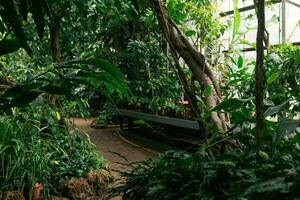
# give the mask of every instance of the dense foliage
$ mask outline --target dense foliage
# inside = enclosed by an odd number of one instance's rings
[[[268,92],[268,99],[273,101],[275,105],[279,104],[287,100],[292,100],[295,102],[295,106],[291,109],[292,113],[290,114],[295,115],[299,110],[299,106],[297,102],[299,102],[299,97],[300,81],[299,83],[300,72],[299,68],[300,64],[300,50],[299,46],[286,45],[282,45],[274,48],[274,52],[269,56],[267,57],[265,62],[266,68],[266,80],[267,86],[266,88]]]
[[[104,160],[86,137],[80,135],[66,123],[65,116],[90,114],[89,111],[97,111],[100,115],[97,120],[105,125],[112,121],[114,117],[106,111],[99,112],[109,103],[119,107],[171,117],[195,119],[201,126],[201,144],[192,143],[199,146],[199,151],[194,154],[183,152],[167,152],[160,159],[128,164],[133,170],[120,173],[126,179],[112,190],[112,195],[121,194],[124,199],[253,199],[291,199],[300,198],[299,188],[300,160],[299,156],[300,72],[300,48],[287,44],[269,47],[265,53],[263,79],[264,85],[261,91],[254,89],[257,78],[254,74],[258,62],[249,57],[240,49],[244,44],[255,48],[263,45],[244,40],[248,32],[256,28],[250,26],[254,19],[253,14],[242,16],[239,12],[239,0],[233,0],[233,15],[222,22],[219,11],[214,8],[214,1],[204,0],[169,0],[165,1],[121,0],[69,0],[65,1],[49,0],[24,1],[20,0],[0,0],[0,185],[0,200],[4,192],[18,190],[30,196],[34,183],[42,182],[45,194],[54,193],[63,180],[85,177],[90,170],[103,168]],[[262,113],[263,127],[259,130],[263,133],[258,150],[254,134],[259,129],[255,120],[258,111]],[[224,50],[221,38],[226,31],[231,37],[228,49]],[[264,98],[263,108],[259,109],[254,99],[257,94]],[[264,11],[263,7],[258,7],[257,11]],[[262,54],[263,48],[257,48]],[[186,139],[182,133],[182,142]]]
[[[14,190],[25,191],[26,195],[31,194],[31,189],[36,182],[42,183],[44,188],[44,193],[48,193],[54,189],[64,180],[73,178],[86,177],[90,170],[103,168],[104,160],[90,142],[87,137],[78,134],[76,130],[68,129],[60,123],[63,122],[59,112],[49,108],[41,107],[32,108],[41,110],[39,111],[30,110],[25,113],[17,109],[14,109],[12,115],[5,115],[0,118],[0,138],[1,142],[0,149],[1,154],[0,181],[1,197],[5,192]]]
[[[132,168],[131,172],[122,172],[121,174],[126,178],[126,182],[113,189],[112,193],[121,194],[123,199],[137,200],[138,199],[187,199],[258,199],[292,199],[299,198],[299,154],[299,146],[295,144],[288,144],[294,147],[285,153],[275,154],[270,156],[262,151],[257,158],[256,152],[236,150],[215,160],[207,160],[200,153],[193,155],[181,152],[169,152],[165,154],[158,160],[153,160],[131,164]]]

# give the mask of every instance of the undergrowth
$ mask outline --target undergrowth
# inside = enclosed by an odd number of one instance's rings
[[[204,157],[202,153],[190,154],[183,152],[177,152],[173,151],[165,153],[159,160],[151,160],[129,164],[133,170],[120,172],[126,180],[111,190],[110,197],[116,195],[121,195],[124,200],[139,200],[143,199],[148,200],[160,200],[177,199],[186,200],[199,199],[207,200],[222,199],[226,200],[239,199],[267,200],[270,199],[295,199],[300,197],[300,193],[299,189],[300,183],[300,151],[297,144],[288,144],[289,150],[285,153],[270,153],[260,152],[258,156],[254,151],[243,151],[239,149],[226,154],[214,160],[209,160]]]
[[[60,125],[54,111],[52,116],[50,109],[43,111],[43,115],[36,111],[23,113],[16,110],[10,115],[0,117],[0,200],[6,191],[24,191],[25,195],[31,196],[31,189],[35,183],[42,183],[44,195],[48,195],[55,190],[62,181],[73,178],[86,177],[90,170],[95,169],[99,169],[103,167],[104,161],[102,157],[91,143],[87,137],[83,137],[78,134],[76,130],[71,129],[71,131],[64,125]]]

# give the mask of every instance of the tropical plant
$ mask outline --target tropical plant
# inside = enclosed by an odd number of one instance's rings
[[[120,194],[124,200],[128,199],[132,200],[139,199],[187,199],[291,199],[298,198],[300,194],[297,189],[299,185],[299,150],[296,145],[290,143],[287,151],[280,154],[273,154],[269,155],[264,152],[260,152],[258,158],[255,151],[249,151],[237,150],[223,156],[215,160],[206,160],[204,154],[190,154],[182,152],[168,152],[162,155],[160,159],[128,164],[124,164],[133,167],[131,171],[120,172],[126,178],[126,182],[122,182],[119,186],[113,189],[111,196]]]
[[[5,192],[15,190],[23,191],[26,195],[30,196],[34,184],[38,182],[43,184],[43,191],[46,195],[60,184],[61,181],[68,179],[82,177],[86,177],[91,169],[99,169],[103,167],[104,161],[95,148],[88,139],[78,135],[76,131],[69,132],[66,128],[60,125],[62,119],[59,112],[42,106],[32,107],[32,111],[29,110],[23,114],[19,109],[13,109],[12,115],[1,116],[0,121],[0,138],[1,142],[0,149],[1,154],[0,158],[2,163],[0,167],[0,196],[4,195]]]
[[[266,88],[269,101],[270,100],[276,105],[280,104],[288,100],[292,100],[294,102],[291,110],[290,117],[296,116],[299,111],[299,105],[295,102],[299,102],[299,98],[300,82],[299,78],[300,73],[299,69],[300,61],[299,52],[300,54],[300,48],[296,46],[288,45],[281,45],[283,46],[274,47],[273,53],[268,56],[265,60],[266,72],[265,76],[266,82]]]
[[[124,80],[120,71],[111,64],[104,60],[98,59],[89,59],[87,60],[76,60],[63,63],[59,65],[53,70],[48,70],[20,85],[16,85],[7,89],[1,97],[1,109],[6,110],[11,107],[19,107],[26,106],[40,95],[44,93],[60,95],[65,95],[69,98],[75,98],[72,94],[72,88],[76,85],[84,84],[97,89],[102,84],[109,88],[113,89],[115,87],[116,91],[121,95],[126,93],[126,88]],[[65,70],[64,76],[57,70]],[[93,66],[97,67],[98,69],[93,68]],[[87,67],[82,67],[83,64]],[[101,82],[97,81],[101,79]]]

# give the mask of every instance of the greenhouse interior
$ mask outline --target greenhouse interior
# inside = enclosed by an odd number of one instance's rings
[[[0,0],[0,200],[215,200],[300,200],[300,0],[62,0]]]

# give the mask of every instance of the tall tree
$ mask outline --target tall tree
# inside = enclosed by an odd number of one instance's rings
[[[222,98],[220,91],[219,86],[215,78],[213,73],[205,59],[204,55],[195,48],[180,29],[171,18],[168,14],[168,12],[164,1],[158,0],[153,0],[154,11],[156,14],[160,28],[168,43],[174,59],[182,58],[189,68],[195,78],[200,84],[204,88],[209,87],[212,89],[210,94],[205,99],[206,106],[210,109],[220,103]],[[218,131],[223,132],[227,131],[227,127],[224,114],[222,114],[215,112],[211,112],[211,120],[215,125]]]
[[[264,117],[263,110],[264,88],[264,84],[263,80],[264,70],[264,41],[265,19],[265,0],[257,0],[256,2],[257,10],[258,26],[257,37],[256,52],[257,50],[256,65],[255,71],[256,81],[256,135],[258,148],[261,149],[263,148],[263,131]]]

